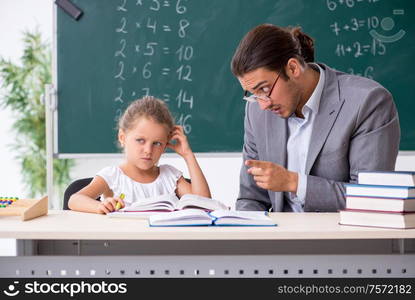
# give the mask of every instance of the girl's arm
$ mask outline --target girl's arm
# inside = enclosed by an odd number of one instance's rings
[[[198,163],[194,154],[191,149],[183,130],[183,127],[176,125],[174,128],[172,135],[172,140],[176,140],[175,144],[168,143],[170,144],[166,145],[172,149],[181,156],[182,156],[186,163],[190,174],[191,179],[191,183],[189,183],[182,177],[178,180],[177,185],[177,193],[180,198],[184,194],[189,193],[211,198],[211,195],[208,184],[202,171]]]
[[[95,213],[103,214],[115,211],[116,203],[119,202],[121,203],[121,207],[124,207],[124,202],[119,198],[114,198],[112,193],[104,179],[99,176],[95,176],[90,184],[71,196],[68,203],[68,207],[72,210]],[[103,201],[99,201],[95,199],[101,195],[107,198]]]

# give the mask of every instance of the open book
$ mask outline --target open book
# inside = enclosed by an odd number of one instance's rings
[[[174,194],[166,194],[160,196],[138,200],[129,206],[124,207],[118,211],[107,214],[111,217],[134,218],[147,217],[159,213],[163,213],[192,208],[196,208],[200,210],[210,211],[217,210],[230,210],[227,206],[218,200],[204,197],[192,194],[185,194],[180,199]]]
[[[267,214],[267,212],[259,211],[241,211],[219,210],[211,211],[209,212],[197,209],[185,209],[187,210],[176,211],[168,213],[149,216],[149,225],[154,227],[161,226],[210,226],[214,225],[219,226],[276,226],[276,224]]]

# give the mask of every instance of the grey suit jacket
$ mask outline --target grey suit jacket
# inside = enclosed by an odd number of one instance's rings
[[[318,112],[313,127],[306,164],[307,185],[304,211],[336,211],[345,207],[345,188],[344,183],[356,183],[358,172],[363,171],[393,171],[399,149],[400,131],[397,111],[391,94],[377,82],[369,79],[340,72],[320,64],[325,71],[325,81]],[[279,117],[268,111],[261,111],[257,103],[247,103],[245,115],[245,129],[243,153],[243,160],[251,159],[269,161],[286,167],[288,129],[287,120]],[[240,190],[235,209],[242,210],[257,210],[290,211],[290,207],[285,203],[282,192],[275,192],[259,188],[255,183],[251,175],[247,174],[247,168],[243,163],[240,175]]]

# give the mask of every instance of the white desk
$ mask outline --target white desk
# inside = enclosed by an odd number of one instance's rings
[[[119,264],[123,262],[124,273],[133,276],[163,275],[170,276],[226,276],[230,274],[234,276],[353,276],[375,276],[415,277],[415,256],[412,252],[415,238],[415,229],[404,230],[343,226],[338,224],[339,218],[338,213],[274,213],[270,215],[277,223],[278,227],[149,227],[146,220],[109,218],[104,215],[88,214],[69,211],[50,211],[48,215],[24,222],[15,217],[1,217],[0,238],[14,238],[19,240],[20,256],[13,258],[0,258],[0,276],[38,276],[46,270],[55,270],[52,274],[57,275],[59,268],[76,268],[99,269],[101,276],[114,276],[117,272],[105,273],[108,268],[119,269]],[[129,266],[138,267],[146,271],[126,270]],[[218,271],[214,275],[208,275],[213,265]],[[90,273],[83,270],[82,275],[86,276]],[[167,274],[163,273],[167,267],[170,271]]]
[[[404,230],[347,226],[338,225],[339,215],[335,213],[271,213],[270,215],[279,226],[273,227],[161,227],[149,227],[147,220],[139,219],[124,219],[110,218],[104,215],[93,214],[68,211],[50,211],[48,215],[24,222],[17,217],[0,217],[1,225],[0,238],[31,239],[45,239],[64,240],[71,239],[86,240],[90,239],[101,240],[238,240],[291,240],[314,239],[322,240],[329,239],[333,240],[358,239],[415,239],[415,229]]]

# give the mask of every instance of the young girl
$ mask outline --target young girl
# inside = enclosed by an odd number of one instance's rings
[[[118,202],[124,207],[130,205],[139,199],[174,193],[179,197],[187,193],[195,194],[206,197],[212,197],[206,180],[191,149],[181,126],[174,126],[172,117],[167,107],[163,101],[150,97],[146,97],[131,103],[119,120],[118,140],[125,153],[125,160],[121,165],[104,168],[94,177],[90,184],[71,196],[68,205],[71,210],[104,214],[114,211]],[[172,166],[168,165],[157,166],[158,162],[168,146],[185,159],[191,178],[191,184],[184,179],[181,172]],[[101,202],[94,199],[103,194]],[[124,201],[119,195],[125,194]],[[169,140],[175,140],[175,143],[170,143]]]

